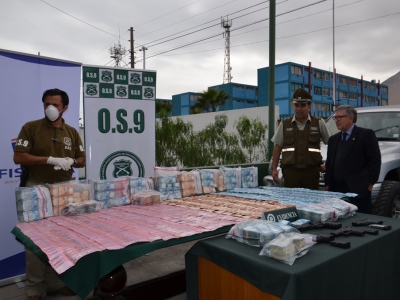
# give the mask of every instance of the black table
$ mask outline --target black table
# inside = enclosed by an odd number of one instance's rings
[[[244,281],[249,283],[266,295],[272,295],[284,300],[348,300],[377,300],[400,299],[400,291],[398,286],[400,282],[400,221],[394,219],[357,213],[355,216],[337,221],[346,226],[351,226],[351,222],[367,218],[377,220],[382,220],[384,224],[393,226],[390,231],[379,230],[379,235],[365,235],[361,237],[354,236],[337,238],[338,241],[351,241],[351,249],[342,249],[333,247],[328,244],[315,244],[306,255],[296,260],[292,266],[288,265],[265,256],[259,256],[261,248],[253,247],[222,236],[200,241],[189,250],[185,257],[187,279],[187,299],[205,299],[201,295],[203,286],[199,286],[199,279],[203,274],[199,274],[199,259],[206,259],[221,268],[240,277]],[[228,290],[237,287],[226,281],[220,285],[221,290]],[[333,230],[327,229],[323,229],[316,231],[309,231],[309,233],[327,234]],[[240,293],[237,293],[236,299],[240,299]]]

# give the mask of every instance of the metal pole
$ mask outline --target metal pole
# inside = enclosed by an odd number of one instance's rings
[[[142,47],[139,51],[143,51],[143,69],[147,68],[145,66],[145,51],[149,49],[143,46]]]
[[[271,160],[273,151],[274,144],[271,140],[275,132],[275,48],[276,30],[275,26],[276,18],[276,0],[270,0],[270,8],[269,31],[269,68],[268,101],[268,109],[269,113],[268,128],[268,159]]]

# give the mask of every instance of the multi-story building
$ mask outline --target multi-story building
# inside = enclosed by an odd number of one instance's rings
[[[279,105],[280,117],[281,119],[294,113],[291,103],[292,96],[294,91],[299,88],[305,88],[312,96],[312,115],[323,117],[327,117],[333,113],[334,105],[337,106],[347,104],[357,107],[366,106],[375,106],[388,105],[388,87],[374,80],[370,81],[365,81],[361,75],[360,79],[336,73],[335,104],[333,102],[333,72],[328,71],[312,67],[310,62],[309,66],[289,62],[275,65],[275,105]],[[265,106],[269,105],[268,95],[269,79],[269,67],[258,69],[258,102],[259,106]]]
[[[211,89],[224,90],[230,97],[223,106],[217,107],[218,111],[225,111],[246,108],[258,107],[258,88],[255,86],[243,84],[235,83],[227,83],[223,84],[209,87]],[[196,99],[199,97],[200,93],[187,92],[182,94],[174,95],[172,97],[172,102],[173,106],[172,113],[173,116],[189,115],[191,107],[196,103]]]

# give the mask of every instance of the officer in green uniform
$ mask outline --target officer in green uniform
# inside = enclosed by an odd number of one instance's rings
[[[76,129],[66,124],[61,116],[67,111],[69,103],[69,98],[66,92],[58,89],[51,89],[44,92],[42,98],[45,116],[44,118],[26,123],[22,128],[18,136],[14,152],[14,163],[23,165],[25,171],[24,180],[21,179],[22,186],[30,187],[38,184],[55,183],[72,180],[73,171],[72,167],[79,168],[84,167],[86,162],[86,156],[82,141]],[[25,246],[26,260],[26,288],[27,300],[39,300],[45,291],[49,296],[58,294],[67,295],[72,295],[75,293],[68,289],[48,263],[43,261],[31,250]]]
[[[324,120],[316,117],[310,116],[312,96],[305,90],[301,88],[294,91],[292,103],[294,104],[295,115],[281,121],[275,134],[272,139],[274,146],[272,161],[272,174],[274,182],[279,183],[277,166],[282,153],[281,165],[284,183],[284,187],[299,187],[319,190],[319,175],[321,170],[322,160],[320,146],[320,142],[327,144],[330,134]]]

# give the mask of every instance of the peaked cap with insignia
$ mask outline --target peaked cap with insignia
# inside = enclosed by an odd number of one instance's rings
[[[312,96],[305,90],[301,88],[298,88],[293,94],[293,103],[300,103],[311,102],[312,98]]]

